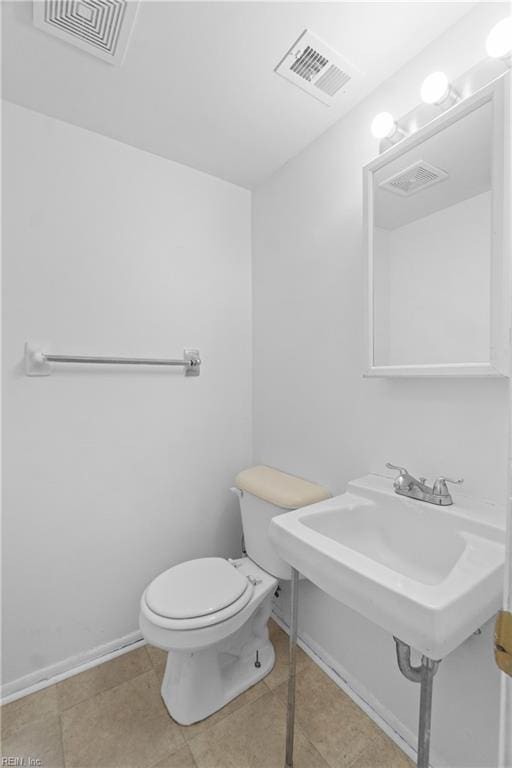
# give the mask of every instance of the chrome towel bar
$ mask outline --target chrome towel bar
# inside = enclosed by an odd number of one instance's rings
[[[185,376],[199,376],[201,363],[199,349],[185,349],[183,353],[183,359],[166,359],[96,356],[63,355],[46,353],[26,342],[25,347],[25,372],[27,376],[49,376],[53,369],[52,363],[88,364],[99,365],[125,365],[148,366],[180,366],[184,367]]]

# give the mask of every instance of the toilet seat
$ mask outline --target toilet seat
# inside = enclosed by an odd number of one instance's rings
[[[156,577],[146,590],[144,597],[144,602],[151,613],[155,624],[169,629],[180,630],[187,630],[211,626],[226,620],[240,612],[250,602],[255,585],[224,558],[202,558],[182,563],[169,569]]]

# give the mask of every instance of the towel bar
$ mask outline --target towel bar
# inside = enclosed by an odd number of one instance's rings
[[[183,353],[183,359],[167,359],[97,356],[62,355],[46,353],[26,342],[25,347],[25,372],[27,376],[49,376],[53,369],[52,363],[88,364],[101,365],[105,364],[110,365],[163,366],[184,366],[185,376],[199,376],[201,363],[199,349],[185,349]]]

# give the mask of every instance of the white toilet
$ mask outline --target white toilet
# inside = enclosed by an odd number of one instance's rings
[[[290,579],[290,568],[275,552],[267,534],[269,522],[273,516],[328,498],[330,494],[320,486],[264,466],[243,470],[237,477],[235,491],[239,496],[247,557],[234,560],[213,557],[191,560],[174,566],[155,578],[147,588],[141,599],[140,628],[147,643],[169,651],[161,692],[163,699],[172,718],[184,726],[202,720],[266,676],[272,669],[275,658],[267,627],[278,578]]]

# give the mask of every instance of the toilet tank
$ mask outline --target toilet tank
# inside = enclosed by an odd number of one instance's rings
[[[235,482],[240,501],[241,514],[245,545],[248,556],[258,565],[276,578],[291,579],[291,570],[289,565],[279,557],[268,535],[269,524],[273,517],[328,498],[332,495],[319,485],[266,466],[256,466],[241,471],[237,476]]]

